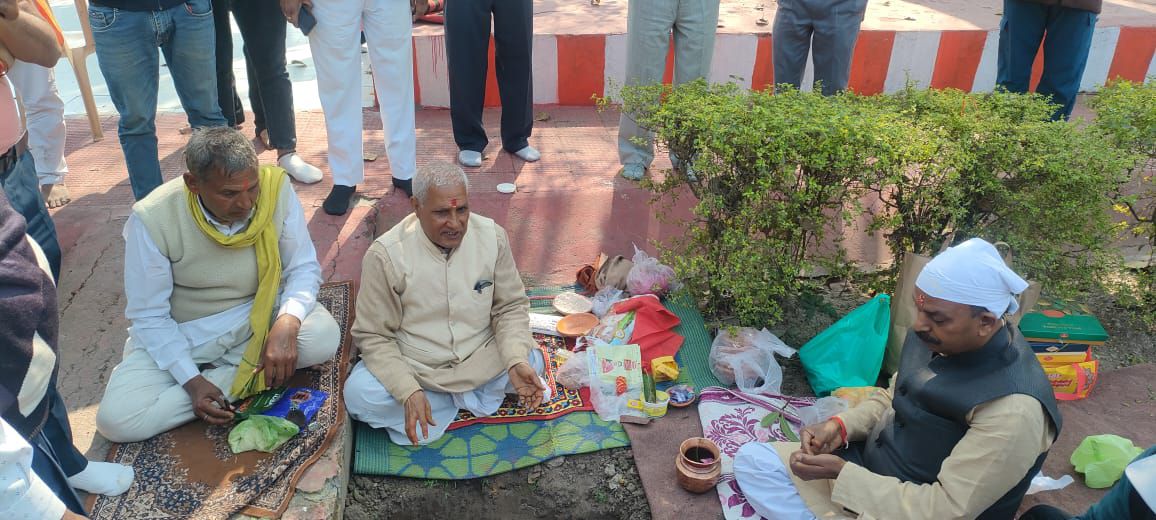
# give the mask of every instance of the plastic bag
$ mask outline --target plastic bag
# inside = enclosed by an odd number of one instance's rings
[[[890,315],[890,296],[881,294],[855,309],[805,344],[799,351],[799,356],[815,395],[822,397],[841,387],[873,386],[879,376],[888,334]]]
[[[1031,480],[1029,488],[1025,495],[1031,495],[1039,492],[1046,491],[1060,490],[1071,484],[1075,480],[1069,475],[1063,475],[1058,479],[1054,479],[1046,476],[1040,471]]]
[[[592,298],[592,313],[600,318],[604,317],[614,304],[624,298],[624,291],[612,286],[601,288]]]
[[[635,247],[635,253],[633,259],[633,265],[627,277],[627,291],[635,296],[647,294],[652,294],[662,297],[678,287],[673,269],[660,263],[656,258],[649,256],[646,252]]]
[[[1144,451],[1140,448],[1135,446],[1131,440],[1119,436],[1107,434],[1089,436],[1084,439],[1072,454],[1070,460],[1077,472],[1084,473],[1086,485],[1091,488],[1106,488],[1111,486],[1120,478],[1128,464]]]
[[[709,357],[710,368],[715,377],[725,384],[734,384],[744,393],[770,393],[777,394],[781,391],[782,377],[782,369],[774,358],[775,353],[787,358],[791,357],[796,351],[765,329],[742,328],[729,330],[725,328],[720,330],[713,341]]]
[[[812,406],[799,408],[797,410],[797,414],[806,426],[823,422],[840,413],[846,410],[851,406],[844,399],[833,396],[828,396],[817,400]]]
[[[585,386],[589,386],[590,379],[588,365],[588,361],[589,353],[585,351],[576,353],[572,356],[559,367],[556,376],[556,380],[568,389],[575,390]]]
[[[230,432],[228,438],[231,451],[235,454],[253,450],[268,452],[274,451],[300,431],[297,425],[283,418],[264,415],[252,415],[234,426]]]
[[[591,401],[600,418],[605,421],[619,421],[622,415],[646,416],[642,411],[627,406],[630,400],[642,400],[642,374],[641,353],[638,345],[611,345],[597,340],[587,350],[588,356],[587,360]]]
[[[588,336],[612,345],[623,345],[629,342],[634,330],[634,323],[635,311],[631,311],[621,314],[609,314],[602,318],[599,325],[594,328]]]
[[[310,388],[301,387],[288,389],[268,410],[261,412],[262,415],[283,418],[303,428],[312,421],[317,412],[325,402],[328,396],[326,392]]]

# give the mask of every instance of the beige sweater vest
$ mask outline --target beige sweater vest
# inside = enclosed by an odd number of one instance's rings
[[[133,206],[133,211],[145,226],[150,236],[162,254],[170,260],[172,269],[173,289],[170,299],[170,314],[176,322],[183,323],[219,313],[251,301],[257,292],[258,274],[254,247],[240,248],[227,248],[217,244],[197,227],[187,205],[185,182],[179,177],[165,183]],[[284,186],[273,219],[277,234],[281,234],[286,214],[286,205],[281,202],[286,193],[292,193],[289,187]]]

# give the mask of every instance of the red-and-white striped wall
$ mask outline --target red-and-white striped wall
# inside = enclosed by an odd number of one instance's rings
[[[950,87],[980,92],[991,91],[995,84],[998,30],[962,30],[958,31],[861,31],[851,65],[850,88],[865,95],[900,90],[909,78],[920,85],[941,88]],[[594,35],[535,35],[533,55],[534,103],[539,104],[592,105],[592,96],[604,96],[623,83],[625,74],[626,34],[598,34]],[[1110,78],[1122,77],[1136,82],[1156,74],[1156,27],[1125,27],[1096,27],[1081,90],[1092,90]],[[734,81],[746,87],[762,88],[774,82],[771,58],[772,41],[769,34],[718,34],[709,78],[714,82]],[[428,107],[448,107],[449,102],[444,40],[442,35],[414,37],[415,90],[418,103]],[[499,106],[493,67],[493,49],[491,45],[486,106]],[[1042,60],[1038,55],[1033,71],[1033,89],[1041,71]],[[668,54],[666,80],[670,79],[672,58]],[[809,64],[803,83],[809,83],[812,76]]]

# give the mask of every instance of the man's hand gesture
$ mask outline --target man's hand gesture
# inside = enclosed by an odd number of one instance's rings
[[[803,429],[801,439],[801,449],[804,454],[811,455],[820,455],[832,453],[843,445],[842,438],[842,428],[839,422],[832,418],[824,422],[808,426]]]
[[[229,423],[233,418],[230,405],[220,389],[201,374],[184,383],[183,387],[191,398],[194,413],[196,417],[212,425],[223,425]]]
[[[535,409],[541,404],[546,388],[542,383],[533,367],[528,362],[520,362],[509,369],[509,379],[518,396],[518,406],[531,410]]]
[[[789,459],[791,471],[802,480],[834,479],[838,477],[845,463],[844,459],[831,454],[810,455],[797,450]]]
[[[436,426],[433,417],[429,402],[422,390],[418,390],[409,396],[404,404],[405,412],[405,431],[408,438],[414,446],[419,446],[419,438],[417,434],[417,429],[420,425],[421,433],[421,439],[429,439],[429,434],[428,430],[429,426]]]
[[[283,314],[275,321],[268,334],[262,354],[262,361],[254,371],[264,371],[266,384],[270,389],[285,385],[296,371],[297,355],[297,338],[301,324],[300,320],[291,314]]]

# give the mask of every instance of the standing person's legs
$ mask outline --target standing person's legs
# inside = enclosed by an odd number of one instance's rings
[[[503,148],[527,161],[536,161],[541,157],[535,149],[526,150],[533,126],[532,54],[533,40],[533,2],[529,0],[497,0],[493,7],[496,77],[502,106],[501,119],[501,133]]]
[[[675,64],[673,82],[677,85],[709,76],[713,53],[719,13],[719,0],[682,0],[679,6],[673,32],[675,51]]]
[[[244,108],[235,89],[235,79],[233,69],[233,45],[230,18],[230,6],[234,0],[212,0],[215,41],[215,59],[217,90],[217,97],[220,109],[229,126],[235,127],[244,122]],[[244,0],[241,4],[249,3]]]
[[[25,150],[12,164],[6,166],[5,170],[0,172],[0,183],[12,207],[23,216],[27,224],[26,233],[36,241],[43,251],[50,265],[54,279],[59,280],[62,255],[57,237],[55,225],[49,214],[39,189],[33,155]]]
[[[314,3],[312,12],[318,23],[309,36],[310,47],[317,72],[318,92],[325,119],[328,142],[328,159],[334,186],[322,207],[328,214],[340,215],[348,211],[349,199],[364,176],[361,98],[361,72],[360,47],[357,43],[362,25],[362,0],[332,0]]]
[[[1054,6],[1048,20],[1044,45],[1044,63],[1039,85],[1036,90],[1039,94],[1051,96],[1052,100],[1060,106],[1053,115],[1053,120],[1068,119],[1073,109],[1088,58],[1097,15],[1091,12],[1067,7]]]
[[[319,182],[323,177],[321,170],[307,163],[296,154],[297,143],[292,84],[286,68],[285,45],[287,25],[277,0],[244,0],[234,2],[233,14],[242,35],[249,87],[249,97],[254,115],[255,133],[265,147],[276,150],[278,155],[278,165],[285,169],[295,180],[305,183]]]
[[[780,0],[773,23],[772,36],[772,59],[775,85],[787,84],[800,89],[811,46],[814,28],[806,4],[801,0]]]
[[[487,61],[491,22],[491,9],[495,2],[509,0],[469,0],[447,3],[445,13],[445,30],[447,61],[449,77],[451,120],[455,141],[461,151],[473,153],[458,155],[465,166],[477,167],[481,165],[481,154],[489,142],[482,122],[488,65]]]
[[[853,52],[862,21],[866,10],[867,0],[838,0],[832,4],[812,5],[811,13],[814,21],[813,50],[815,79],[821,83],[822,95],[829,96],[846,89],[848,84]]]
[[[1025,93],[1029,90],[1032,67],[1044,35],[1048,11],[1051,7],[1022,0],[1004,0],[1003,15],[1000,24],[1000,34],[998,44],[997,71],[997,84],[1010,92]]]
[[[663,0],[659,1],[631,0],[628,6],[627,60],[625,84],[629,86],[644,85],[654,85],[660,83],[665,69],[665,61],[680,0]],[[618,140],[618,154],[623,168],[620,174],[629,179],[640,180],[653,161],[653,133],[639,125],[631,114],[623,112],[620,117]]]
[[[411,181],[416,172],[416,142],[414,88],[413,77],[412,22],[410,16],[410,3],[404,0],[371,0],[366,8],[364,16],[364,31],[367,39],[377,97],[380,102],[380,113],[388,158],[394,186],[406,192],[407,196],[412,193]]]
[[[228,125],[217,101],[216,68],[215,53],[208,50],[215,49],[215,33],[213,23],[213,12],[210,0],[187,0],[184,4],[168,9],[164,13],[171,17],[171,34],[162,40],[161,47],[178,96],[193,128]]]
[[[74,446],[68,415],[68,411],[60,395],[54,379],[50,384],[44,399],[49,401],[50,415],[42,430],[42,435],[52,448],[56,461],[66,477],[70,486],[88,493],[116,496],[126,492],[134,478],[134,471],[130,466],[100,461],[90,461]]]
[[[58,207],[70,202],[70,195],[63,181],[68,170],[64,155],[67,133],[64,118],[64,104],[58,93],[52,69],[33,64],[16,61],[8,71],[9,78],[13,83],[25,107],[30,151],[34,157],[41,191],[49,208]]]
[[[157,21],[156,13],[122,11],[98,5],[90,5],[88,13],[99,65],[113,102],[119,114],[118,135],[125,158],[129,179],[135,198],[139,201],[163,183],[159,162],[155,123],[159,71]]]

